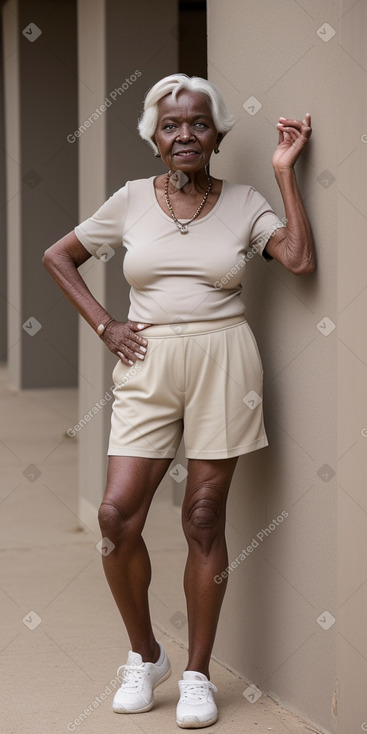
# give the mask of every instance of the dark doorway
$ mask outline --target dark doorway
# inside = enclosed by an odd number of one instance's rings
[[[199,76],[207,79],[207,12],[205,0],[179,0],[179,71],[190,76]]]

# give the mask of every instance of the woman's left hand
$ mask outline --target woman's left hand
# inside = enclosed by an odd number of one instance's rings
[[[311,122],[311,115],[307,113],[304,121],[297,120],[280,117],[277,126],[279,133],[279,140],[278,145],[273,155],[272,162],[274,170],[288,169],[293,168],[297,160],[308,141],[312,133]]]

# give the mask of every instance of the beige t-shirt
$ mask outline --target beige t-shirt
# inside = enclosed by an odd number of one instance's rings
[[[92,255],[105,261],[111,259],[118,247],[123,246],[127,249],[123,264],[124,276],[131,287],[128,320],[155,324],[210,320],[241,315],[246,310],[241,297],[241,282],[246,264],[256,252],[262,253],[267,242],[274,230],[284,226],[262,195],[251,186],[234,184],[224,181],[220,195],[213,209],[205,216],[192,222],[187,234],[182,235],[173,220],[161,208],[156,198],[153,177],[130,181],[116,192],[89,218],[74,228],[75,234],[83,245]]]

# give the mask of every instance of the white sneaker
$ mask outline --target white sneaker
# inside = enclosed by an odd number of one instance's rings
[[[171,675],[171,667],[170,662],[162,646],[158,642],[161,652],[160,657],[156,663],[147,662],[143,662],[140,654],[130,651],[128,655],[127,663],[118,669],[117,676],[123,672],[123,678],[121,686],[116,692],[113,701],[112,707],[114,712],[119,713],[138,713],[148,711],[153,707],[154,701],[153,690]]]
[[[176,722],[179,727],[184,728],[199,728],[208,726],[214,724],[217,720],[218,714],[212,691],[217,692],[216,686],[202,673],[193,671],[185,671],[183,674],[183,680],[179,681],[180,699],[177,706],[176,715]]]

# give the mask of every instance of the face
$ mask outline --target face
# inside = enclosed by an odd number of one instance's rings
[[[158,121],[155,133],[154,140],[158,148],[162,159],[168,169],[195,172],[203,168],[208,162],[213,150],[217,145],[222,137],[215,128],[207,96],[202,93],[183,90],[178,93],[175,101],[170,94],[162,98],[158,104]]]

